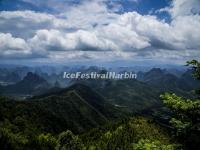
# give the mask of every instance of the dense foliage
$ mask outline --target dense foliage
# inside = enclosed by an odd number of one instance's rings
[[[45,133],[41,132],[40,134],[30,137],[29,137],[28,133],[23,133],[17,130],[16,133],[12,133],[10,125],[2,128],[1,127],[0,140],[0,145],[3,150],[11,149],[22,150],[30,149],[43,150],[114,150],[118,149],[125,150],[152,150],[150,149],[159,150],[176,150],[182,149],[180,145],[175,143],[171,137],[169,136],[167,132],[158,125],[157,125],[151,120],[143,118],[127,118],[110,123],[104,126],[99,127],[81,135],[76,136],[69,130],[61,132],[60,134],[53,135],[50,133]],[[13,127],[17,127],[14,124]]]
[[[116,149],[123,150],[150,150],[152,147],[156,150],[167,150],[163,148],[168,148],[169,150],[180,149],[181,149],[180,145],[176,144],[175,145],[172,141],[173,139],[169,136],[165,130],[151,120],[139,117],[140,118],[136,117],[137,118],[124,119],[109,125],[105,126],[105,128],[102,128],[94,130],[88,133],[81,136],[82,139],[86,149],[107,150],[118,150]]]
[[[170,122],[174,126],[176,135],[184,145],[186,148],[191,149],[196,149],[200,148],[200,100],[198,99],[195,100],[185,99],[175,94],[166,93],[160,96],[162,98],[165,105],[172,110],[173,114],[173,116]],[[197,60],[193,60],[186,63],[193,66],[192,67],[194,73],[193,74],[196,79],[200,79],[200,64]]]
[[[0,97],[0,150],[60,150],[178,150],[185,149],[198,150],[200,141],[200,100],[185,99],[175,94],[166,93],[161,96],[165,105],[170,109],[173,114],[170,121],[176,134],[171,134],[171,128],[166,129],[165,127],[161,126],[161,122],[150,119],[146,117],[141,117],[135,116],[131,118],[127,116],[127,112],[138,112],[154,106],[161,106],[161,103],[157,100],[160,91],[155,88],[147,86],[146,84],[135,80],[131,82],[129,80],[105,82],[103,84],[95,83],[100,85],[95,88],[99,93],[87,86],[80,84],[76,84],[66,89],[50,91],[45,94],[30,99],[17,101],[10,98]],[[187,64],[192,65],[195,79],[200,79],[200,66],[198,61],[193,60]],[[121,117],[124,119],[119,119]]]
[[[193,74],[194,78],[198,79],[199,81],[200,79],[200,62],[196,60],[191,60],[193,61],[188,61],[187,64],[187,66],[191,66],[193,70]]]

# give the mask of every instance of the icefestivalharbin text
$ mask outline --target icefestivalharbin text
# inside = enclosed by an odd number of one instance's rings
[[[111,72],[100,73],[96,72],[84,73],[80,72],[76,72],[72,73],[64,72],[63,74],[63,78],[70,79],[135,79],[137,78],[137,74],[132,72],[125,72],[121,73]]]

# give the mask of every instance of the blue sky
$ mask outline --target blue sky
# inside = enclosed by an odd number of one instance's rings
[[[108,0],[110,1],[105,1],[108,7],[112,8],[113,3],[114,4],[118,4],[122,7],[119,13],[129,12],[134,11],[136,11],[143,15],[148,14],[152,11],[158,10],[167,6],[169,6],[170,2],[169,0],[137,0],[139,1],[131,0]],[[53,13],[58,13],[59,11],[60,10],[56,10],[51,6],[46,5],[46,2],[44,2],[39,5],[34,4],[27,1],[19,0],[14,0],[16,1],[10,0],[1,0],[0,3],[0,11],[6,11],[25,10],[30,10],[42,12]],[[81,3],[81,1],[79,0],[57,0],[57,3],[61,3],[65,5],[77,5]],[[171,17],[166,13],[156,13],[156,15],[162,19],[164,19],[167,17],[168,20]]]
[[[41,63],[50,62],[54,63],[59,62],[64,63],[74,61],[82,62],[87,61],[99,62],[108,61],[116,61],[147,60],[176,63],[181,63],[191,59],[199,59],[200,51],[200,0],[175,0],[171,1],[167,0],[81,0],[47,0],[43,1],[39,0],[0,0],[0,54],[1,62],[36,62]]]

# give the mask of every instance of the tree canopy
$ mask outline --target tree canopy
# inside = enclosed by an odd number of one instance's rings
[[[200,147],[199,142],[200,144],[200,100],[198,99],[193,100],[184,98],[176,95],[177,94],[171,93],[166,93],[160,96],[162,99],[164,103],[173,113],[173,117],[172,117],[170,122],[173,126],[175,129],[175,134],[183,143],[186,147],[190,147],[191,149],[195,149]],[[191,66],[193,73],[193,77],[198,80],[200,80],[200,64],[197,60],[187,61],[187,66]],[[199,94],[199,88],[196,93]]]

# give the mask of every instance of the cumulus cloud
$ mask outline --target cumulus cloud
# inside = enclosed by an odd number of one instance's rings
[[[173,0],[171,4],[171,8],[170,6],[168,10],[170,12],[173,18],[182,16],[189,15],[199,14],[200,12],[200,1],[198,0]]]
[[[50,29],[54,28],[65,29],[69,28],[69,26],[65,19],[60,18],[55,16],[51,14],[36,12],[27,10],[25,11],[1,11],[0,14],[0,31],[5,32],[11,33],[12,35],[19,36],[23,38],[29,38],[34,35],[37,30],[42,29]]]
[[[29,40],[29,42],[32,48],[40,49],[41,50],[57,51],[61,51],[80,50],[86,51],[101,50],[114,50],[116,46],[111,41],[104,39],[99,38],[101,37],[97,37],[96,33],[91,31],[90,32],[82,30],[79,30],[75,32],[71,33],[64,33],[57,30],[39,30],[33,38]]]
[[[29,47],[24,39],[18,38],[13,37],[10,33],[4,34],[5,33],[0,33],[0,53],[2,58],[2,56],[7,57],[13,57],[17,55],[17,54],[24,55],[28,55],[30,54]]]
[[[16,38],[12,37],[13,36],[9,33],[5,34],[4,33],[0,33],[0,49],[5,51],[5,50],[9,49],[7,50],[24,50],[28,48],[28,46],[24,40],[20,38]]]
[[[200,34],[200,29],[198,28],[200,25],[200,16],[194,16],[190,17],[188,16],[180,17],[172,21],[171,24],[158,20],[156,17],[152,16],[143,16],[135,12],[130,12],[132,13],[128,13],[121,16],[121,21],[123,25],[129,27],[131,31],[134,31],[138,34],[143,36],[147,38],[152,48],[159,49],[177,50],[188,49],[198,49],[200,46],[198,41]],[[186,23],[190,21],[190,24]]]
[[[107,24],[109,23],[119,15],[112,13],[109,12],[109,10],[105,4],[101,2],[95,1],[89,1],[91,2],[85,1],[87,2],[84,2],[80,5],[75,6],[70,8],[69,9],[68,11],[60,14],[60,16],[67,18],[72,27],[81,28],[87,29],[97,25]]]
[[[104,0],[97,1],[85,1],[79,4],[66,7],[69,8],[56,14],[52,14],[30,11],[0,11],[0,29],[1,33],[0,42],[1,54],[9,56],[16,56],[21,54],[27,54],[26,57],[45,56],[50,58],[54,57],[59,58],[80,59],[81,57],[85,59],[96,59],[100,58],[105,59],[113,56],[117,58],[130,59],[137,56],[146,57],[157,58],[161,57],[166,58],[194,57],[194,54],[199,54],[200,46],[199,38],[200,40],[200,6],[198,0],[193,0],[189,1],[185,0],[174,0],[169,7],[164,8],[160,11],[168,11],[172,17],[172,21],[169,23],[159,19],[155,16],[151,15],[142,15],[134,11],[120,14],[115,11],[121,7],[117,7],[114,9],[109,9]]]

